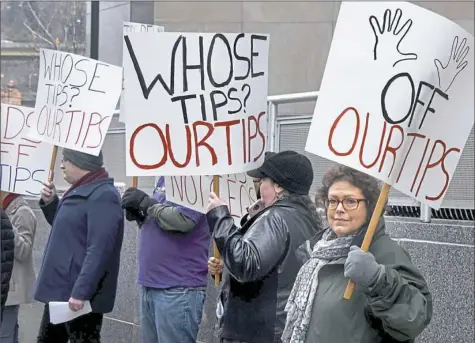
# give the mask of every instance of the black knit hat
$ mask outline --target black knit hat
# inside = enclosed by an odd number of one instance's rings
[[[63,152],[63,160],[70,162],[79,168],[83,170],[90,171],[95,171],[101,169],[103,165],[103,158],[102,151],[96,156],[77,151],[65,148],[64,147]]]
[[[248,175],[254,178],[260,178],[269,177],[276,183],[289,192],[294,194],[303,195],[308,195],[314,177],[313,168],[309,159],[305,156],[294,151],[287,150],[277,153],[267,157],[261,167],[247,172]]]
[[[251,170],[247,172],[247,176],[248,175],[252,177],[258,178],[262,178],[263,177],[257,176],[252,176],[255,175],[260,175],[260,172],[258,167],[257,169]],[[268,150],[265,154],[264,160],[266,160],[271,156],[276,155],[277,153],[269,151]]]

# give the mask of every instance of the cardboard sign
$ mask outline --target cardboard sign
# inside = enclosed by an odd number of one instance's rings
[[[1,187],[1,191],[27,195],[39,195],[45,181],[48,179],[50,160],[52,155],[53,147],[51,144],[45,143],[28,138],[26,134],[32,125],[33,116],[35,109],[21,106],[6,104],[1,103],[0,123],[1,167],[0,173]]]
[[[163,26],[159,26],[155,25],[139,23],[127,22],[123,22],[123,36],[130,32],[153,32],[158,33],[166,31]],[[123,105],[124,99],[121,95],[119,118],[119,122],[125,122],[125,113]],[[123,52],[123,58],[130,58],[126,51],[126,46],[124,43],[123,47],[124,51]],[[122,92],[125,90],[122,88]]]
[[[166,195],[168,201],[187,207],[205,214],[208,204],[209,195],[213,188],[213,176],[167,176],[165,179]],[[247,212],[247,208],[257,200],[256,192],[251,178],[244,173],[236,174],[220,175],[220,198],[224,200],[228,205],[231,214],[235,220],[235,224],[239,225],[240,220]]]
[[[391,185],[400,191],[436,209],[440,207],[474,122],[474,39],[471,35],[454,23],[432,12],[406,2],[344,2],[341,7],[306,146],[307,151],[369,174]]]
[[[211,175],[243,172],[258,167],[263,161],[267,138],[267,89],[269,36],[245,33],[158,33],[128,33],[124,38],[129,58],[124,58],[126,129],[127,151],[126,156],[126,175],[131,176],[180,175],[186,174],[197,175]]]
[[[40,64],[39,79],[34,116],[31,120],[31,126],[28,136],[34,139],[94,155],[98,155],[103,143],[121,92],[122,68],[82,56],[54,50],[40,49]]]

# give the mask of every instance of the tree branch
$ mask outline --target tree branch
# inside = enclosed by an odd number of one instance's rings
[[[48,30],[46,30],[46,29],[33,8],[30,3],[30,1],[28,1],[27,4],[29,9],[37,22],[47,36],[48,36],[55,47],[57,49],[58,49],[58,45],[56,44],[56,40],[52,37]]]
[[[49,44],[53,45],[53,47],[57,47],[56,46],[55,42],[52,42],[42,36],[34,30],[25,22],[24,21],[24,26],[33,34]]]
[[[55,10],[48,23],[46,26],[46,29],[49,30],[51,24],[56,15],[58,10],[57,9],[56,7]]]

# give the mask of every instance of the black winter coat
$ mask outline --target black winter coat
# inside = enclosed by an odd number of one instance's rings
[[[14,260],[14,240],[15,236],[13,230],[12,225],[7,215],[3,209],[1,209],[1,272],[0,277],[1,299],[1,313],[3,317],[3,312],[9,291],[9,285],[12,273]]]
[[[297,274],[304,261],[301,257],[303,245],[321,230],[320,223],[316,221],[307,207],[284,198],[272,206],[260,212],[250,219],[241,221],[242,228],[237,228],[227,206],[221,206],[213,209],[207,213],[207,220],[210,228],[213,232],[216,245],[222,256],[225,266],[225,273],[223,273],[223,292],[221,298],[224,308],[224,314],[221,320],[220,339],[235,340],[252,343],[270,343],[279,342],[284,328],[286,317],[284,309]]]

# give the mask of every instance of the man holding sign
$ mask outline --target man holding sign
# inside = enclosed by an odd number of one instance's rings
[[[207,279],[207,268],[206,264],[210,241],[209,230],[205,215],[188,208],[168,202],[165,193],[165,178],[160,176],[152,197],[148,196],[145,192],[133,187],[127,189],[122,198],[122,206],[126,212],[126,218],[130,221],[137,221],[141,229],[138,257],[139,259],[138,284],[142,286],[141,305],[141,325],[143,341],[149,343],[173,342],[178,343],[192,343],[196,342],[204,304]]]
[[[45,249],[43,260],[38,276],[34,299],[45,304],[38,336],[38,343],[85,342],[84,337],[91,343],[100,343],[100,333],[102,325],[103,314],[111,312],[114,306],[116,294],[120,260],[120,253],[123,239],[124,217],[120,204],[120,196],[107,172],[103,167],[102,152],[95,156],[64,148],[61,167],[65,179],[71,186],[60,200],[52,183],[46,182],[41,193],[40,206],[48,222],[52,227]],[[48,303],[57,301],[68,302],[70,310],[77,311],[83,309],[85,302],[90,301],[92,312],[62,324],[51,324]]]

